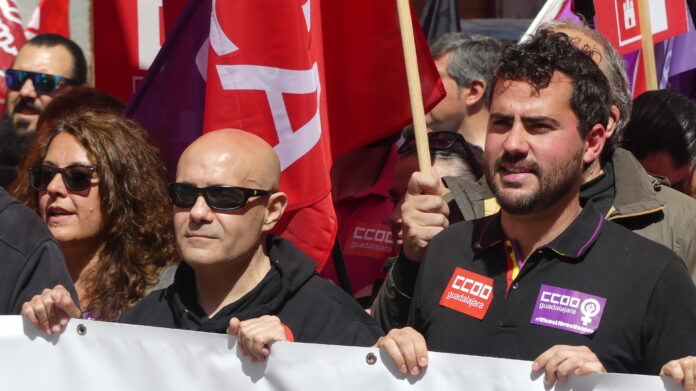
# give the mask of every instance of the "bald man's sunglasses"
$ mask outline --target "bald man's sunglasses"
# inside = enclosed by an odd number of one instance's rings
[[[69,84],[77,84],[74,80],[60,76],[50,74],[17,70],[13,69],[5,69],[5,82],[9,89],[16,91],[19,91],[25,83],[27,79],[31,79],[35,90],[37,93],[46,94],[52,94],[59,88],[62,83]]]
[[[272,194],[271,191],[232,186],[212,186],[200,188],[194,186],[186,183],[174,183],[169,185],[168,189],[170,198],[173,204],[180,208],[190,208],[194,206],[198,198],[198,194],[202,194],[207,204],[211,209],[223,211],[229,211],[238,209],[244,207],[250,197],[261,196]]]

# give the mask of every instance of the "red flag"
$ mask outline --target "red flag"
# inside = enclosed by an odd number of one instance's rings
[[[331,201],[329,173],[332,162],[336,157],[392,133],[410,121],[410,110],[395,2],[366,0],[346,2],[307,0],[272,1],[268,0],[243,0],[232,2],[213,2],[209,26],[198,26],[210,36],[208,50],[189,53],[191,62],[197,61],[206,78],[203,132],[225,127],[241,128],[259,135],[273,146],[282,163],[281,189],[289,194],[290,206],[276,230],[315,259],[321,270],[331,250],[336,232],[336,220]],[[434,106],[444,93],[422,34],[417,34],[425,104],[428,109]],[[160,94],[176,95],[175,91],[143,91],[138,92],[128,111],[137,119],[144,118],[150,101],[162,112]],[[143,85],[159,85],[156,73],[162,77],[175,66],[185,66],[178,60],[164,65],[166,61],[158,57]],[[176,43],[168,41],[162,51],[176,59]],[[191,12],[183,15],[179,26],[191,25]],[[194,31],[179,33],[190,40]],[[190,96],[190,90],[180,92]],[[182,134],[172,136],[182,140]],[[153,126],[140,119],[148,127]]]
[[[0,96],[0,112],[3,112],[6,98],[6,92],[7,88],[5,84],[4,69],[11,67],[12,64],[20,49],[26,41],[24,36],[21,18],[14,0],[0,0]]]
[[[27,39],[30,39],[38,34],[49,33],[59,34],[70,39],[69,18],[69,0],[40,0],[31,18],[25,31]]]

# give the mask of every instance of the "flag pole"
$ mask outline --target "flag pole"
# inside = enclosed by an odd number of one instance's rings
[[[639,10],[639,19],[642,43],[642,58],[644,67],[646,82],[646,90],[658,90],[654,52],[654,48],[649,9],[648,0],[638,0]]]
[[[424,107],[423,105],[421,87],[416,54],[415,44],[409,0],[397,0],[397,5],[406,69],[411,107],[416,145],[420,171],[427,174],[431,174],[431,165],[425,121]]]

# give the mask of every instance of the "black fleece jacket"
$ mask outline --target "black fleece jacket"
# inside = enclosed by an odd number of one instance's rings
[[[124,313],[119,322],[142,325],[220,333],[225,333],[231,318],[236,317],[242,320],[255,318],[265,315],[276,315],[291,331],[295,341],[300,342],[360,346],[372,346],[383,333],[374,321],[353,299],[332,283],[319,277],[315,271],[315,262],[289,242],[277,236],[269,235],[266,244],[272,268],[257,286],[240,299],[224,307],[210,319],[197,302],[194,270],[184,263],[178,267],[174,283],[165,289],[153,292],[135,306]]]
[[[46,288],[52,288],[56,285],[61,284],[69,291],[77,303],[77,298],[72,281],[66,267],[62,251],[44,223],[34,212],[7,193],[4,189],[0,186],[0,315],[19,315],[23,303],[30,300],[33,296],[39,294]]]

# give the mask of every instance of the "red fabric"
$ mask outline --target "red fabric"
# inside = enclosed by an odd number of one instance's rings
[[[338,220],[338,236],[352,288],[354,297],[358,298],[372,295],[372,286],[376,280],[385,278],[385,274],[382,270],[387,257],[395,255],[396,248],[390,225],[390,218],[394,205],[389,194],[389,189],[391,185],[394,169],[399,159],[398,147],[394,145],[376,183],[362,194],[356,194],[336,201],[334,205]],[[320,276],[339,283],[335,267],[332,261],[329,261]]]
[[[294,342],[294,336],[290,328],[286,325],[282,323],[281,324],[284,330],[285,335],[287,339],[287,341],[292,342]]]
[[[3,112],[6,98],[6,88],[4,75],[4,68],[10,68],[18,52],[24,44],[26,40],[24,35],[21,18],[14,0],[0,0],[6,2],[7,13],[0,12],[0,30],[6,32],[3,36],[0,45],[0,68],[3,72],[0,72],[0,112]]]
[[[27,38],[30,38],[36,35],[46,33],[52,33],[59,34],[70,39],[69,18],[69,0],[41,0],[38,5],[26,29]]]
[[[207,80],[203,132],[232,127],[255,133],[273,145],[280,157],[282,166],[281,189],[288,194],[290,202],[286,215],[276,231],[292,241],[317,262],[320,271],[332,249],[337,227],[331,200],[329,172],[333,158],[394,132],[411,120],[395,2],[363,0],[349,2],[296,0],[289,1],[247,0],[231,2],[218,2],[215,11],[220,28],[211,23],[211,46],[208,53]],[[433,107],[444,93],[420,29],[416,27],[426,106]]]

